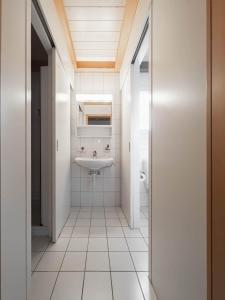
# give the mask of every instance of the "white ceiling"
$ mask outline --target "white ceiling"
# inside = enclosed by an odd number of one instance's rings
[[[76,60],[79,61],[115,61],[119,42],[122,22],[124,15],[125,5],[127,0],[64,0],[64,4],[75,52]]]

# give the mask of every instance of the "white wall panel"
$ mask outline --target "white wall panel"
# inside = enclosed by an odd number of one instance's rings
[[[206,62],[206,49],[207,45],[206,36],[206,16],[207,12],[205,0],[172,0],[168,2],[163,0],[153,1],[153,59],[152,63],[153,81],[153,122],[152,155],[152,283],[160,300],[207,300],[206,259],[206,251],[207,247],[206,234],[207,229],[206,222],[207,213],[206,208],[207,199],[206,194],[206,151],[207,147],[206,138],[207,83]]]
[[[118,43],[116,42],[77,42],[75,43],[74,44],[74,48],[76,45],[76,49],[79,50],[99,50],[116,50],[118,45]]]
[[[85,21],[91,20],[89,21],[98,20],[104,20],[121,21],[123,18],[124,8],[122,7],[108,7],[110,8],[104,7],[66,7],[66,11],[68,18],[69,21],[74,20],[78,21],[87,20]]]
[[[121,25],[122,25],[122,21],[91,21],[87,20],[89,21],[70,21],[69,23],[71,32],[72,31],[120,31]]]
[[[27,289],[27,278],[29,266],[29,253],[27,253],[27,247],[30,237],[30,231],[27,225],[27,221],[31,223],[30,216],[30,186],[29,182],[30,170],[30,148],[28,147],[30,131],[26,132],[26,126],[30,124],[30,99],[29,95],[30,87],[30,78],[25,76],[26,71],[30,69],[29,65],[30,61],[30,2],[23,0],[19,1],[7,0],[2,0],[1,3],[1,227],[1,293],[0,298],[3,300],[10,300],[15,299],[22,300],[26,299]]]
[[[115,85],[118,84],[117,80],[119,79],[115,78],[114,74],[112,73],[106,73],[105,75],[104,73],[103,83],[104,87],[103,88],[105,92],[108,91],[113,90]]]
[[[69,54],[68,49],[67,42],[64,31],[56,10],[55,4],[53,0],[38,0],[38,2],[42,10],[44,16],[49,27],[50,33],[51,31],[52,36],[60,57],[63,63],[65,69],[66,75],[72,87],[73,87],[74,83],[74,67]]]
[[[118,32],[71,32],[72,40],[76,42],[86,42],[95,41],[110,42],[114,42],[119,41],[119,37],[120,33]]]
[[[10,300],[14,299],[23,300],[27,299],[26,292],[29,287],[30,267],[30,251],[29,253],[31,232],[29,224],[31,224],[30,215],[30,197],[31,193],[30,180],[30,91],[30,45],[31,14],[30,10],[31,2],[23,0],[19,1],[9,0],[2,0],[1,31],[1,300]],[[68,54],[64,37],[60,23],[52,0],[39,0],[40,4],[56,45],[57,46],[66,71],[63,76],[63,81],[65,78],[73,84],[74,71]],[[67,181],[70,186],[70,173]],[[70,133],[70,127],[67,132]]]
[[[159,300],[184,300],[188,299],[205,300],[207,288],[206,281],[206,251],[207,247],[206,240],[206,120],[206,14],[206,1],[202,0],[194,1],[176,0],[168,1],[159,0],[153,2],[153,79],[153,138],[152,145],[153,153],[152,162],[153,166],[152,183],[152,199],[153,203],[152,212],[152,283]],[[124,191],[126,177],[129,170],[127,161],[128,153],[127,144],[124,137],[130,133],[125,133],[127,113],[129,109],[126,105],[127,98],[124,94],[124,84],[128,77],[131,61],[146,20],[150,12],[149,1],[140,1],[135,17],[120,75],[120,82],[122,89],[122,164],[122,206],[126,215],[129,207],[129,198]]]
[[[102,73],[79,73],[80,75],[80,83],[79,85],[77,81],[77,91],[84,93],[93,92],[97,92],[95,91],[101,92],[103,89],[103,83],[104,77]],[[75,76],[79,76],[77,72]]]

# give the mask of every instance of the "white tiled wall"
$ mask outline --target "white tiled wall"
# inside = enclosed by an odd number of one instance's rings
[[[120,206],[120,102],[119,81],[119,77],[118,73],[91,73],[75,73],[75,93],[113,93],[112,118],[112,137],[96,138],[76,137],[76,109],[75,96],[74,94],[71,112],[71,137],[72,185],[72,206]],[[98,152],[98,157],[108,156],[114,158],[114,165],[101,171],[101,174],[96,176],[95,185],[93,185],[93,178],[88,175],[87,169],[81,168],[74,161],[75,156],[91,156],[94,150]],[[105,149],[105,148],[109,143],[111,151],[106,153]],[[85,148],[84,152],[81,152],[81,147]]]

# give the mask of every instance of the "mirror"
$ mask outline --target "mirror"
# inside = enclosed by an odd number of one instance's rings
[[[99,95],[82,95],[78,94],[76,97],[77,101],[77,123],[78,127],[85,126],[108,126],[112,125],[112,97],[109,97],[109,95],[103,95],[105,94]]]

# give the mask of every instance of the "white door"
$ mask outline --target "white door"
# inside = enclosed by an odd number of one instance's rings
[[[65,223],[69,213],[71,205],[71,186],[70,157],[70,86],[69,81],[66,77],[64,69],[56,50],[54,48],[52,57],[53,61],[53,69],[52,67],[53,75],[52,77],[53,81],[53,150],[53,179],[52,220],[53,224],[52,233],[52,237],[53,241],[56,241]]]
[[[130,193],[130,114],[131,104],[130,81],[130,72],[128,72],[126,78],[122,87],[121,94],[122,101],[121,102],[122,115],[121,124],[121,141],[123,141],[123,146],[121,150],[121,181],[122,179],[121,186],[121,204],[123,209],[130,226],[131,222],[131,218],[132,214],[131,210]]]
[[[143,142],[141,134],[143,130],[143,123],[146,123],[149,128],[150,116],[149,118],[150,94],[149,86],[148,82],[150,82],[149,73],[144,70],[146,68],[148,68],[149,56],[149,31],[147,31],[143,40],[140,48],[134,62],[131,67],[131,135],[131,152],[130,150],[131,162],[130,168],[131,176],[131,197],[130,195],[131,203],[131,219],[130,226],[137,228],[140,226],[140,202],[141,198],[140,181],[140,173],[142,168],[141,153],[141,145]],[[143,102],[149,106],[143,109]],[[146,157],[146,162],[149,163],[149,157]],[[147,180],[150,181],[149,176],[146,176]],[[150,145],[147,145],[147,152]],[[145,76],[142,75],[146,72]],[[147,85],[145,82],[147,79]]]

